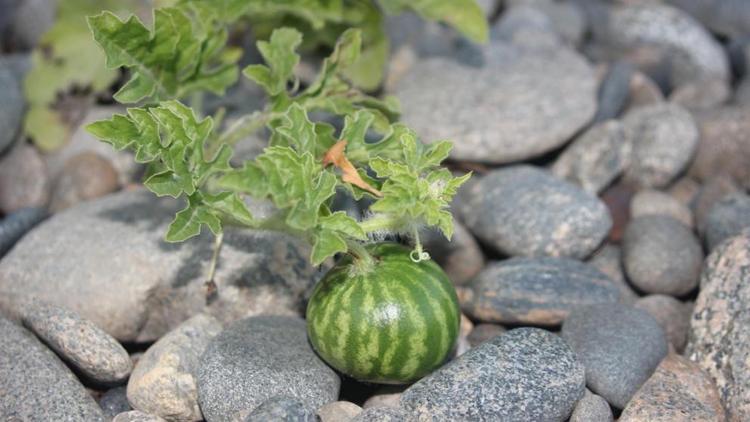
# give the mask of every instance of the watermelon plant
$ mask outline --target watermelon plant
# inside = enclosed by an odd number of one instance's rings
[[[206,116],[178,100],[207,90],[219,93],[233,81],[238,52],[225,46],[228,33],[216,8],[202,7],[206,2],[187,2],[182,5],[155,10],[152,30],[134,17],[124,21],[107,11],[88,19],[94,37],[105,53],[107,66],[130,68],[131,78],[114,96],[119,102],[142,104],[86,127],[91,134],[119,150],[132,149],[136,161],[148,165],[144,185],[156,195],[184,198],[185,206],[168,226],[166,241],[179,242],[200,234],[204,226],[217,237],[208,278],[211,282],[226,227],[260,230],[275,230],[305,239],[312,245],[310,260],[315,266],[338,257],[337,262],[316,286],[307,309],[309,339],[320,356],[339,371],[361,380],[384,383],[413,382],[445,361],[454,344],[460,324],[456,294],[449,280],[423,248],[418,235],[423,228],[436,227],[449,239],[454,227],[448,207],[457,190],[471,175],[455,177],[441,165],[452,148],[447,140],[424,145],[410,128],[398,122],[398,102],[392,98],[378,98],[359,91],[348,76],[361,57],[362,31],[356,28],[344,31],[329,56],[323,61],[317,78],[305,87],[294,75],[304,37],[296,29],[284,27],[273,30],[269,38],[256,44],[266,64],[247,65],[242,74],[262,87],[268,96],[267,106],[223,128],[218,117]],[[235,144],[265,127],[270,143],[258,157],[235,166],[230,162]],[[366,216],[356,218],[331,207],[336,193],[371,202]],[[249,200],[270,202],[276,211],[262,218],[252,214],[247,204]],[[384,234],[399,234],[411,241],[410,248],[382,241]]]

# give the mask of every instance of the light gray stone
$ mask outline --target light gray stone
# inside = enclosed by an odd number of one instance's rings
[[[317,356],[309,344],[304,320],[294,317],[270,316],[260,316],[237,321],[222,332],[210,342],[202,357],[198,373],[199,404],[207,422],[242,421],[261,404],[271,397],[282,396],[296,399],[315,409],[338,399],[340,383],[338,375],[321,360]]]
[[[28,233],[0,263],[0,308],[12,315],[17,314],[17,307],[25,298],[34,297],[71,310],[90,320],[120,341],[153,341],[191,316],[204,310],[224,322],[264,313],[298,315],[303,312],[302,300],[321,273],[308,263],[309,247],[287,236],[266,232],[226,230],[215,279],[217,286],[216,295],[208,298],[204,281],[212,252],[213,238],[205,229],[201,236],[179,244],[166,243],[163,239],[168,225],[182,205],[170,198],[160,199],[143,190],[132,190],[110,195],[58,213]]]

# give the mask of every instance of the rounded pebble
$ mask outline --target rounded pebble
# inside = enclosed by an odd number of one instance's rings
[[[647,293],[681,296],[691,291],[697,286],[703,260],[703,253],[699,241],[690,229],[672,217],[654,215],[635,218],[628,224],[623,240],[623,262],[629,280],[638,288]]]

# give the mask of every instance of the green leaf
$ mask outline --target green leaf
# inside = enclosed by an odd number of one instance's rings
[[[202,204],[202,199],[198,193],[196,195],[189,197],[187,207],[177,213],[174,219],[169,225],[166,236],[166,241],[171,242],[180,242],[200,234],[202,226],[206,226],[215,234],[221,233],[221,220],[214,214],[210,208]]]
[[[377,0],[388,13],[397,13],[409,8],[425,18],[445,22],[460,31],[466,37],[477,42],[487,42],[489,33],[487,21],[482,10],[475,0]]]
[[[257,223],[248,209],[244,202],[238,194],[230,192],[223,192],[216,195],[204,195],[203,200],[208,206],[221,213],[229,219],[248,227],[254,227]]]
[[[343,211],[338,211],[327,216],[321,217],[318,225],[313,234],[313,247],[311,255],[311,260],[314,265],[319,265],[328,258],[338,253],[346,252],[348,250],[346,238],[351,238],[359,240],[367,240],[366,234],[357,221],[347,215]]]
[[[337,178],[332,172],[325,170],[309,152],[299,153],[292,148],[281,146],[271,146],[253,162],[248,163],[241,169],[228,173],[217,182],[219,187],[239,193],[246,193],[258,198],[270,198],[279,209],[286,210],[286,223],[294,229],[305,230],[312,228],[317,224],[321,208],[335,193]]]
[[[260,52],[268,65],[250,65],[244,69],[243,74],[265,88],[269,96],[275,96],[285,91],[287,82],[292,79],[294,70],[301,57],[295,52],[302,40],[302,34],[293,28],[280,28],[273,32],[269,41],[259,41],[257,45]]]
[[[155,101],[179,98],[204,89],[220,95],[226,87],[236,81],[238,71],[235,64],[240,55],[224,49],[227,38],[227,29],[213,23],[213,15],[196,13],[190,7],[172,7],[155,10],[153,31],[149,29],[135,16],[122,20],[109,11],[88,18],[89,27],[95,39],[105,52],[107,65],[111,68],[125,67],[131,70],[131,78],[115,95],[115,99],[124,103],[133,103],[145,100]]]

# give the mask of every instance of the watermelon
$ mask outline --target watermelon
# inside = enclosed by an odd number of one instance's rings
[[[395,243],[380,243],[367,248],[376,261],[370,270],[363,274],[353,269],[353,259],[347,256],[328,272],[316,286],[307,309],[308,336],[316,352],[330,365],[343,373],[361,381],[390,384],[408,383],[419,379],[444,363],[455,343],[459,331],[460,315],[457,297],[452,284],[440,267],[431,261],[413,262],[410,257],[410,250]]]

